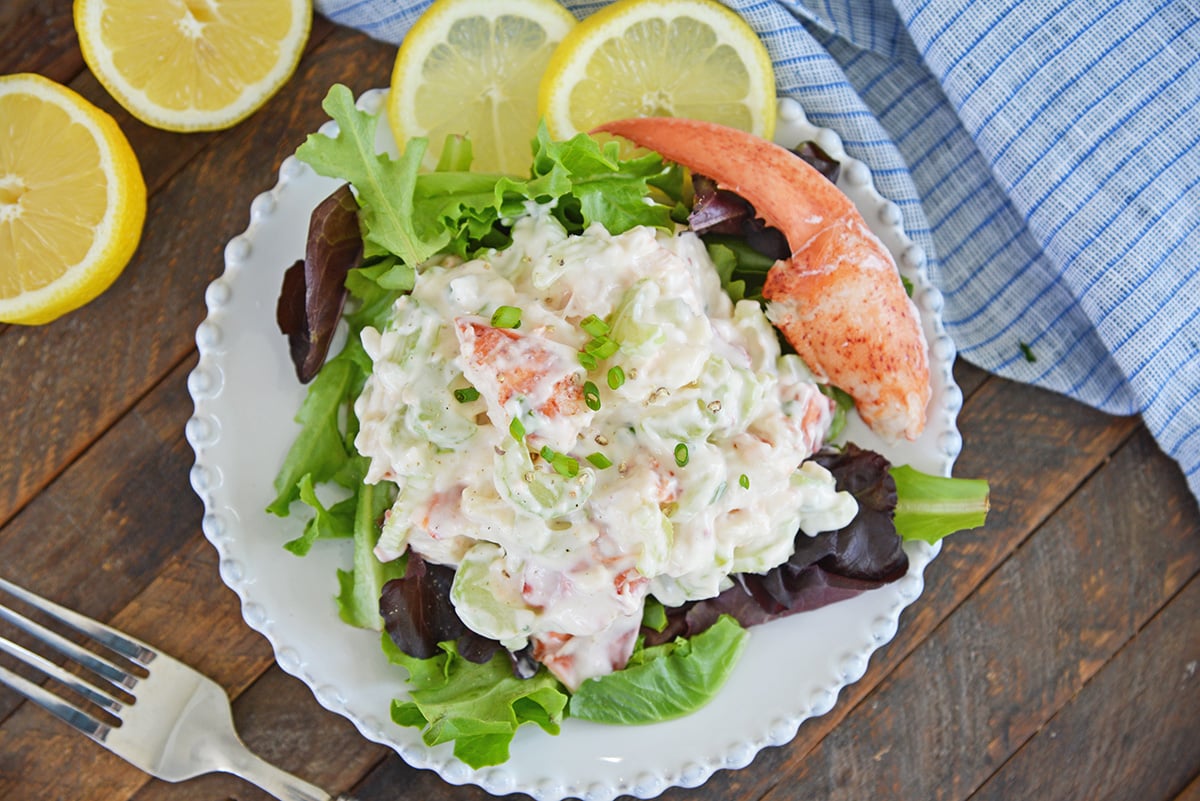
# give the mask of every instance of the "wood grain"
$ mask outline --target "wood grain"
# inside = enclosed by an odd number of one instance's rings
[[[965,445],[954,472],[990,479],[994,505],[986,529],[953,535],[926,572],[924,593],[902,616],[896,638],[873,656],[864,678],[844,690],[831,713],[804,723],[791,743],[764,751],[745,770],[720,772],[701,788],[668,790],[664,801],[792,798],[988,801],[994,799],[1200,801],[1200,696],[1197,686],[1200,603],[1200,515],[1176,465],[1162,455],[1138,420],[1109,417],[1057,395],[994,377],[960,360],[953,370],[966,398],[958,421]],[[222,270],[224,243],[246,227],[250,200],[273,184],[280,161],[326,118],[318,104],[330,84],[342,80],[357,93],[387,82],[395,49],[318,19],[299,71],[264,110],[228,132],[185,136],[149,129],[116,106],[82,64],[65,0],[8,0],[0,9],[0,72],[34,70],[67,83],[115,116],[135,146],[151,192],[151,221],[133,263],[117,284],[94,303],[46,327],[0,326],[0,570],[59,601],[116,624],[206,671],[229,690],[244,739],[269,759],[334,792],[353,790],[361,800],[481,801],[491,796],[472,786],[455,787],[359,736],[348,722],[320,707],[306,687],[274,665],[269,645],[242,621],[237,599],[220,581],[216,552],[200,535],[201,508],[187,481],[193,456],[182,435],[192,406],[185,390],[206,284]],[[152,780],[6,690],[0,690],[0,800],[163,801],[174,799],[265,801],[266,795],[229,776],[213,776],[177,785]]]
[[[71,0],[6,0],[0,7],[0,40],[4,45],[0,50],[0,74],[27,72],[37,73],[62,83],[68,83],[85,68],[73,25]]]
[[[1200,774],[1195,774],[1192,781],[1173,801],[1200,801]],[[1195,736],[1195,731],[1193,727],[1192,736]]]
[[[94,617],[108,620],[125,607],[197,531],[202,512],[200,501],[193,494],[162,490],[187,486],[192,454],[181,433],[191,405],[184,383],[188,365],[181,365],[162,382],[158,392],[152,393],[126,415],[0,531],[0,573],[27,583],[37,592]],[[0,721],[15,706],[18,697],[0,693]]]
[[[1171,798],[1191,780],[1200,761],[1200,625],[1200,579],[1193,579],[1084,685],[1074,698],[1043,725],[974,797],[978,801],[999,801],[1016,798],[1065,798],[1071,795],[1102,801],[1139,801],[1150,798]]]

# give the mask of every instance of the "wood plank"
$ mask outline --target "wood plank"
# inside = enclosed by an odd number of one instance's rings
[[[953,585],[972,589],[1005,560],[1136,431],[1144,435],[1145,429],[1135,418],[1113,418],[1055,393],[993,377],[966,402],[958,423],[964,437],[964,449],[955,466],[955,475],[990,479],[991,507],[985,529],[957,534],[945,541],[942,553],[926,573],[926,593],[937,599],[946,598],[956,605],[965,596],[952,590]],[[911,611],[910,623],[919,630],[930,630],[949,610],[937,604],[916,604]]]
[[[5,46],[0,51],[0,74],[34,72],[62,83],[68,83],[85,68],[74,29],[71,0],[6,0],[0,7],[0,40]]]
[[[768,765],[785,781],[774,788],[774,776],[762,798],[821,797],[830,799],[884,797],[967,799],[1082,688],[1200,569],[1200,528],[1194,502],[1174,464],[1159,452],[1147,433],[1141,430],[1122,450],[938,627],[841,724],[810,751]],[[1085,753],[1122,736],[1107,725],[1088,731],[1070,746]],[[1154,760],[1140,767],[1148,775],[1164,766]]]
[[[1198,772],[1190,783],[1173,801],[1200,801],[1200,772]],[[1200,767],[1196,769],[1200,771]]]
[[[46,596],[98,619],[108,620],[129,602],[198,530],[203,506],[189,488],[189,473],[194,457],[182,431],[192,406],[184,383],[195,359],[179,366],[151,393],[18,515],[0,529],[0,564],[4,575]],[[13,709],[17,696],[0,693],[0,720]]]
[[[1086,798],[1101,801],[1152,801],[1175,798],[1200,766],[1200,579],[1194,579],[1090,680],[1074,698],[1042,728],[972,797],[974,801],[1002,801],[1031,798],[1053,799]]]
[[[16,512],[193,349],[194,330],[204,314],[203,295],[206,285],[222,271],[224,243],[247,227],[250,200],[245,181],[227,181],[231,169],[261,173],[261,190],[271,188],[280,161],[326,119],[319,103],[330,83],[345,81],[358,91],[386,83],[395,49],[339,28],[302,64],[297,75],[269,104],[257,125],[234,128],[196,156],[151,199],[147,227],[137,256],[112,288],[94,302],[48,326],[15,330],[0,338],[0,419],[0,429],[9,434],[0,439],[0,525]],[[29,420],[26,410],[36,406],[42,412]]]
[[[189,472],[194,456],[182,430],[192,409],[185,378],[195,364],[194,356],[176,367],[163,381],[22,512],[0,530],[0,561],[6,574],[37,582],[43,594],[53,593],[59,601],[89,615],[106,618],[116,613],[198,528],[203,509],[199,499],[189,490]]]
[[[396,801],[398,788],[403,788],[404,797],[426,801],[486,801],[496,798],[474,785],[451,786],[431,770],[412,768],[393,752],[371,771],[352,791],[355,801]],[[524,801],[529,797],[524,795],[513,795],[504,797]],[[730,796],[726,801],[732,801],[741,797]],[[665,800],[669,795],[659,796]]]
[[[962,392],[965,401],[971,397],[983,384],[991,378],[991,374],[959,357],[955,361],[953,369],[953,375],[956,383]]]

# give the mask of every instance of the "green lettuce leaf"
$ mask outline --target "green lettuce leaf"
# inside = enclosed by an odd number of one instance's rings
[[[434,172],[419,172],[419,164],[428,142],[417,137],[406,143],[399,160],[374,150],[378,118],[357,108],[347,86],[334,85],[322,105],[339,126],[337,135],[312,134],[298,150],[296,155],[322,175],[350,182],[361,206],[365,253],[374,256],[392,254],[413,268],[441,251],[470,257],[483,248],[507,245],[507,221],[523,213],[527,201],[554,203],[554,215],[574,234],[593,223],[600,223],[615,235],[639,224],[670,228],[683,190],[682,167],[665,164],[657,153],[622,160],[617,142],[602,144],[583,133],[563,142],[551,140],[543,124],[532,144],[532,167],[528,179],[463,170],[471,160],[470,140],[454,141]],[[647,197],[659,200],[648,204]]]
[[[383,622],[379,612],[379,601],[383,586],[388,580],[402,576],[404,572],[404,560],[382,563],[373,554],[380,535],[380,529],[377,522],[394,500],[393,485],[385,482],[375,485],[362,484],[360,480],[355,498],[355,513],[353,526],[354,548],[353,569],[349,571],[338,570],[339,592],[337,599],[339,615],[345,622],[361,628],[382,629]]]
[[[499,764],[508,759],[510,743],[518,727],[525,723],[533,723],[552,735],[559,732],[568,699],[558,682],[543,669],[531,679],[519,679],[513,676],[508,656],[502,650],[485,664],[473,663],[460,656],[453,642],[440,643],[442,654],[426,659],[416,659],[401,652],[385,633],[382,638],[382,646],[390,661],[403,667],[409,672],[409,700],[394,700],[392,706],[392,718],[397,724],[421,728],[423,741],[430,746],[453,741],[455,757],[475,768]]]
[[[376,130],[378,118],[357,108],[352,93],[346,86],[338,84],[331,88],[321,106],[339,125],[338,133],[332,137],[319,133],[310,135],[297,151],[297,157],[311,166],[319,174],[349,181],[354,188],[361,208],[360,217],[365,230],[364,239],[375,247],[396,255],[414,266],[442,247],[449,238],[447,232],[419,231],[413,212],[413,190],[427,141],[419,138],[411,141],[398,160],[376,152]]]
[[[300,482],[307,476],[312,485],[332,480],[352,457],[352,451],[347,445],[340,421],[340,411],[353,390],[357,370],[349,360],[334,358],[327,362],[311,383],[306,396],[296,417],[302,428],[292,444],[274,483],[276,497],[267,508],[269,512],[282,517],[287,516],[291,503],[300,498]]]
[[[706,242],[708,254],[712,260],[723,289],[735,303],[746,298],[746,281],[741,279],[733,279],[734,272],[738,265],[738,259],[736,253],[728,246],[715,242]]]
[[[747,632],[730,616],[722,615],[712,627],[687,639],[679,638],[669,643],[637,650],[624,670],[586,680],[571,697],[569,711],[572,716],[597,722],[615,724],[643,724],[678,718],[692,713],[709,702],[724,684],[745,646]]]
[[[906,465],[891,468],[890,473],[895,481],[898,499],[894,519],[896,530],[905,539],[921,540],[932,544],[954,532],[981,527],[985,523],[990,501],[989,486],[986,480],[944,477],[924,473]]]
[[[353,536],[356,498],[352,497],[344,499],[327,508],[317,496],[311,478],[311,474],[305,474],[298,483],[299,499],[315,511],[306,524],[302,536],[286,543],[284,547],[295,555],[302,556],[307,554],[316,540],[321,539],[344,538]]]

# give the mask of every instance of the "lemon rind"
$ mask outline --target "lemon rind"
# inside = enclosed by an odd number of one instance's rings
[[[235,101],[217,109],[195,109],[179,110],[167,109],[149,99],[146,92],[131,84],[116,67],[108,50],[97,42],[105,0],[75,0],[74,21],[82,53],[89,68],[104,87],[128,112],[143,123],[159,129],[183,133],[225,130],[244,120],[264,105],[287,81],[296,70],[311,31],[312,9],[310,0],[292,0],[293,20],[288,32],[279,42],[281,57],[262,79],[246,86]]]
[[[124,134],[111,116],[68,88],[36,74],[18,74],[0,77],[0,94],[25,93],[54,104],[65,112],[71,120],[87,129],[98,143],[100,166],[107,179],[105,212],[87,252],[79,262],[66,268],[58,278],[42,287],[0,300],[0,321],[33,325],[49,322],[90,302],[115,282],[131,259],[139,243],[146,213],[146,187],[136,155]]]
[[[761,104],[746,103],[755,120],[751,132],[768,139],[773,137],[777,99],[773,66],[765,46],[747,22],[734,11],[714,0],[622,0],[599,10],[579,24],[563,39],[547,67],[539,89],[539,113],[545,119],[549,132],[554,138],[565,139],[579,132],[570,119],[567,87],[574,86],[601,45],[632,25],[650,19],[669,19],[685,16],[693,17],[709,24],[722,42],[739,44],[738,53],[754,55],[754,63],[747,64],[753,85],[749,97],[761,98]]]

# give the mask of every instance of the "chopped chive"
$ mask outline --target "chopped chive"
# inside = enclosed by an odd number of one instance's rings
[[[566,477],[573,477],[578,474],[579,466],[578,461],[572,457],[559,453],[546,445],[539,452],[541,456],[556,472]]]
[[[593,314],[583,319],[580,323],[580,328],[593,337],[599,338],[609,333],[610,329],[609,325],[602,319]]]
[[[598,361],[594,355],[584,351],[579,351],[577,355],[580,363],[586,370],[590,371],[596,369],[598,365]]]
[[[677,465],[681,467],[686,466],[689,460],[689,454],[687,445],[684,443],[678,443],[674,449],[674,457]]]
[[[586,344],[584,349],[587,353],[591,354],[600,360],[606,359],[614,355],[618,352],[620,345],[614,340],[607,337],[597,337]]]
[[[575,458],[562,454],[556,454],[551,461],[551,465],[556,472],[565,477],[571,478],[577,476],[579,469],[579,463]]]
[[[1032,363],[1038,361],[1031,347],[1026,342],[1019,342],[1019,348],[1026,361]]]
[[[625,374],[623,370],[620,366],[613,366],[608,370],[607,377],[607,382],[610,388],[615,390],[622,386],[625,381]]]
[[[602,453],[596,452],[586,456],[587,461],[599,469],[604,469],[612,466],[612,461]]]
[[[453,394],[456,400],[460,403],[467,403],[475,400],[480,397],[479,391],[473,387],[467,387],[454,390]]]
[[[593,411],[599,411],[601,404],[598,387],[591,381],[585,382],[583,391],[585,404]]]
[[[500,305],[492,315],[491,322],[492,327],[499,328],[515,329],[520,327],[521,323],[521,309],[512,306]]]
[[[511,423],[509,428],[510,434],[515,441],[522,442],[525,436],[526,431],[519,418],[514,418]]]
[[[739,476],[739,485],[745,489],[749,489],[750,484],[750,480],[747,474],[744,473]]]

